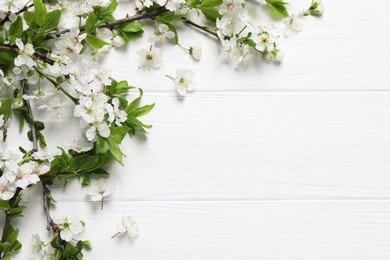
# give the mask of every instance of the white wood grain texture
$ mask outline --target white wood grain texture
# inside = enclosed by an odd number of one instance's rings
[[[116,201],[141,200],[212,200],[303,199],[390,199],[389,181],[390,151],[390,93],[301,93],[222,93],[194,94],[179,102],[172,94],[146,95],[145,102],[155,101],[157,105],[152,114],[144,119],[154,125],[149,136],[126,139],[122,146],[127,156],[124,167],[118,165],[112,168],[113,178],[118,184],[118,192],[109,199]],[[45,134],[52,150],[58,145],[66,144],[78,130],[77,122],[71,121],[65,123],[52,120],[48,125]],[[60,201],[79,201],[88,200],[84,191],[79,189],[78,181],[70,185],[71,192],[56,192],[56,199]],[[10,142],[17,142],[18,135],[9,135]],[[37,201],[37,196],[30,195],[32,200]]]
[[[304,31],[283,42],[286,58],[280,65],[257,65],[234,71],[218,57],[220,49],[214,40],[199,33],[199,38],[183,29],[179,29],[181,43],[186,46],[199,39],[204,45],[204,57],[199,63],[193,62],[179,48],[167,45],[164,49],[164,64],[160,70],[149,72],[139,71],[135,62],[136,50],[147,46],[145,38],[134,41],[127,50],[119,50],[111,54],[107,63],[117,79],[125,79],[146,91],[145,102],[157,102],[156,108],[146,120],[154,125],[149,136],[133,138],[124,142],[122,147],[127,155],[125,168],[117,166],[110,169],[118,186],[116,194],[109,198],[104,211],[100,211],[98,203],[90,203],[77,182],[73,182],[65,192],[57,191],[53,194],[59,203],[53,214],[66,211],[75,212],[88,222],[84,238],[93,240],[94,248],[85,259],[198,259],[208,259],[337,260],[387,260],[390,256],[390,156],[390,94],[388,90],[390,75],[388,64],[390,53],[387,47],[390,43],[388,10],[389,2],[384,0],[364,1],[339,1],[325,1],[326,13],[321,19],[309,18],[305,20]],[[25,248],[15,259],[29,259],[27,243],[30,236],[37,232],[43,234],[45,226],[39,196],[39,185],[25,193],[25,200],[29,201],[24,223],[18,222]],[[184,100],[177,99],[165,73],[172,74],[179,67],[189,67],[197,72],[198,90]],[[46,135],[51,150],[58,144],[69,143],[79,130],[77,122],[69,119],[64,124],[48,119]],[[142,236],[132,243],[125,238],[109,240],[122,215],[127,212],[133,213],[141,222]],[[28,147],[29,143],[14,130],[9,135],[10,143]],[[298,0],[291,4],[290,10],[299,10],[309,5],[310,0]],[[121,12],[126,12],[127,3],[121,3]]]
[[[200,62],[195,62],[177,46],[167,45],[163,47],[163,57],[164,63],[159,70],[148,72],[139,71],[135,61],[137,57],[136,51],[141,48],[148,48],[147,37],[135,40],[128,48],[113,52],[108,60],[107,65],[114,68],[114,76],[119,79],[126,78],[131,83],[148,91],[172,91],[171,82],[163,74],[174,74],[175,70],[182,67],[195,69],[198,80],[198,92],[219,91],[292,91],[365,90],[388,90],[388,84],[390,80],[389,69],[386,65],[390,59],[390,34],[387,33],[390,26],[390,20],[388,16],[388,0],[378,0],[366,2],[350,0],[341,1],[324,1],[326,10],[324,15],[320,18],[310,17],[305,19],[303,31],[286,39],[281,41],[281,46],[286,52],[285,60],[279,65],[259,64],[235,71],[227,66],[224,61],[219,55],[221,49],[214,39],[203,35],[194,33],[191,28],[184,27],[178,31],[181,44],[188,47],[192,43],[199,41],[203,42],[204,48],[204,55]],[[289,5],[289,10],[294,12],[300,11],[310,5],[311,0],[296,0]],[[132,10],[128,5],[124,5],[122,11]],[[151,33],[147,28],[146,33]]]
[[[390,256],[390,201],[322,201],[234,202],[168,202],[143,202],[117,202],[106,204],[105,210],[101,211],[98,204],[70,203],[59,203],[57,208],[75,212],[88,221],[85,232],[82,237],[92,239],[94,248],[91,252],[86,254],[85,259],[119,259],[150,260],[158,259],[177,260],[189,259],[218,260],[232,259],[237,260],[278,260],[282,259],[301,260],[317,259],[322,260],[387,260]],[[143,234],[135,241],[131,241],[125,236],[111,240],[110,238],[115,232],[115,224],[119,223],[123,212],[132,212],[140,221]],[[35,233],[45,234],[41,207],[36,204],[29,204],[24,219],[30,219],[29,225],[25,224],[21,232],[23,242],[27,243],[28,234]],[[16,259],[26,260],[33,259],[24,248]]]

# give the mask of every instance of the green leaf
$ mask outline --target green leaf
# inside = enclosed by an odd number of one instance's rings
[[[33,0],[33,2],[35,10],[35,21],[39,26],[43,26],[46,18],[47,12],[45,4],[41,1],[43,0]]]
[[[111,96],[117,96],[117,97],[121,96],[125,96],[129,90],[134,88],[133,86],[129,86],[127,81],[124,80],[119,82],[112,80],[112,82],[110,86],[107,86],[107,94]]]
[[[21,16],[18,16],[16,20],[10,26],[9,32],[10,42],[11,45],[14,45],[17,38],[21,38],[20,37],[23,31],[23,22]]]
[[[89,34],[86,38],[86,41],[92,46],[99,49],[106,45],[108,45],[110,44],[102,40],[95,36]]]
[[[169,23],[173,21],[176,21],[181,19],[186,15],[182,14],[175,14],[175,13],[171,11],[168,11],[163,13],[159,16],[159,20],[164,23]]]
[[[14,100],[13,96],[12,96],[3,100],[0,107],[0,115],[4,115],[4,121],[7,121],[10,117],[12,113],[12,108],[13,100]]]
[[[69,243],[68,243],[65,248],[64,252],[63,253],[63,258],[64,256],[67,260],[67,257],[75,256],[79,251],[78,250],[76,247]]]
[[[70,167],[74,168],[77,171],[87,171],[94,168],[98,163],[99,162],[99,158],[98,156],[90,155],[84,155],[82,156],[76,157],[71,160]]]
[[[118,144],[120,144],[128,131],[129,131],[129,128],[125,126],[119,126],[115,127],[110,127],[110,134],[109,138]]]
[[[128,23],[121,27],[121,30],[125,32],[137,32],[141,30],[142,30],[143,24],[140,23],[135,21],[136,22],[132,22]]]
[[[0,209],[2,210],[6,210],[10,209],[10,205],[8,201],[0,200]]]
[[[139,88],[140,96],[132,101],[126,108],[125,111],[128,113],[137,107],[138,107],[143,95],[143,90]]]
[[[14,59],[16,58],[17,54],[15,52],[9,51],[1,51],[0,54],[0,63],[7,65],[10,65],[14,63]]]
[[[123,154],[119,147],[119,145],[112,139],[108,138],[107,141],[107,143],[109,147],[110,153],[114,156],[115,160],[123,166],[123,164],[122,160]]]
[[[37,23],[36,25],[35,18],[35,13],[26,11],[23,15],[26,22],[29,27],[36,27]]]
[[[94,31],[99,25],[98,20],[96,16],[93,12],[90,12],[86,21],[85,26],[85,31],[86,33],[90,33]]]
[[[135,109],[129,112],[130,115],[136,117],[140,117],[147,114],[154,108],[155,104],[150,104],[152,105],[146,105]]]
[[[203,0],[200,4],[201,7],[213,7],[218,6],[222,4],[223,0]]]
[[[55,10],[51,12],[47,14],[47,15],[45,18],[44,24],[42,27],[42,29],[46,31],[50,31],[57,28],[58,25],[60,20],[61,15],[61,11],[59,10]]]
[[[274,13],[280,18],[284,18],[289,16],[288,12],[285,6],[286,5],[289,3],[279,0],[266,0],[267,5],[273,12]]]
[[[130,41],[131,40],[138,37],[142,35],[144,31],[142,30],[140,30],[136,32],[126,32],[124,31],[120,28],[117,29],[120,35],[125,42],[125,43],[129,43]]]
[[[215,7],[200,7],[200,9],[204,15],[206,19],[210,21],[215,22],[217,18],[221,18],[221,16],[218,11]]]

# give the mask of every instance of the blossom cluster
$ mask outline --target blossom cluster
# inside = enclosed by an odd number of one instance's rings
[[[8,150],[4,142],[0,142],[0,171],[2,174],[0,177],[0,199],[6,201],[10,200],[15,194],[18,189],[22,190],[27,188],[29,186],[35,184],[40,181],[39,176],[46,174],[50,169],[50,163],[38,153],[33,153],[30,159],[23,159],[17,154],[13,152]]]

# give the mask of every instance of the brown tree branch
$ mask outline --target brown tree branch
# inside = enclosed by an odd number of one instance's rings
[[[130,17],[128,17],[116,20],[111,22],[107,22],[100,25],[98,28],[104,28],[113,29],[118,26],[135,21],[146,19],[154,19],[159,15],[167,11],[166,7],[161,7],[153,11],[146,13],[136,14]],[[70,28],[65,30],[59,31],[54,33],[54,35],[58,37],[59,36],[66,33],[70,32]],[[83,31],[85,30],[85,26],[81,26],[79,31]]]
[[[30,5],[26,5],[21,9],[14,14],[17,15],[18,15],[26,11],[34,5],[32,4],[28,4]],[[8,20],[9,22],[9,17],[11,14],[12,13],[7,13],[5,17],[0,21],[0,26],[4,25],[4,22],[5,24]]]

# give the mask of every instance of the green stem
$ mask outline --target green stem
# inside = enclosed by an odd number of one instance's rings
[[[78,103],[78,99],[74,97],[68,92],[58,83],[52,79],[47,75],[41,71],[35,66],[33,67],[38,73],[38,74],[47,79],[53,85],[59,90],[65,94],[65,95],[71,99],[73,103],[77,105]]]
[[[215,31],[210,29],[209,27],[200,25],[193,22],[185,18],[183,18],[184,23],[188,24],[203,31],[212,35],[218,38],[219,39],[218,35]]]

